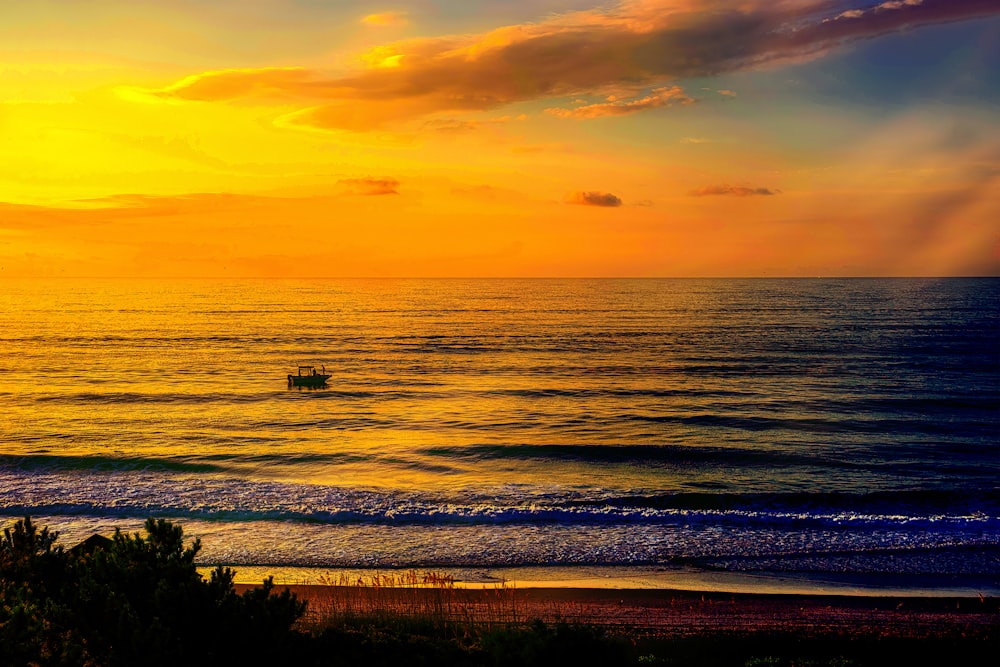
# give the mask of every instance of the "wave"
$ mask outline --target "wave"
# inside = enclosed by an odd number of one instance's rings
[[[92,455],[28,454],[20,455],[0,455],[0,473],[39,473],[84,472],[105,473],[138,471],[172,473],[232,473],[235,468],[241,465],[296,465],[354,463],[371,462],[372,456],[356,452],[311,453],[306,452],[282,454],[205,454],[194,456],[182,457],[118,456]],[[439,469],[444,466],[430,466]]]
[[[834,470],[883,471],[886,465],[885,454],[880,458],[872,457],[868,448],[859,450],[799,444],[768,447],[718,446],[659,444],[480,444],[424,447],[414,450],[420,455],[451,460],[488,464],[492,461],[512,460],[561,463],[602,464],[629,464],[658,467],[689,467],[693,475],[701,470],[721,468],[764,468],[787,471],[791,468],[811,467]],[[940,472],[966,466],[971,477],[981,477],[991,468],[997,467],[991,456],[991,447],[962,443],[945,443],[934,442],[924,445],[912,442],[906,446],[907,461],[893,464],[898,471],[931,467]]]
[[[747,396],[746,392],[720,390],[664,389],[612,389],[581,387],[557,388],[462,390],[430,391],[430,387],[443,387],[446,383],[394,379],[381,381],[367,378],[359,386],[392,387],[388,389],[343,389],[328,387],[306,393],[290,392],[280,389],[268,392],[249,393],[229,392],[85,392],[50,394],[30,396],[31,401],[46,404],[139,404],[154,403],[177,404],[222,403],[250,403],[289,399],[294,400],[306,395],[311,400],[349,401],[360,400],[417,400],[500,398],[519,398],[534,399],[567,398],[592,399],[623,398],[630,399],[684,397],[697,398],[719,398]],[[275,381],[279,383],[285,378],[276,372]],[[17,394],[3,392],[0,396],[18,397]]]
[[[911,573],[937,575],[950,585],[956,585],[956,575],[979,577],[965,582],[973,590],[996,590],[1000,544],[969,530],[964,533],[881,531],[777,530],[753,527],[632,525],[628,524],[592,526],[526,525],[378,525],[295,523],[267,521],[223,522],[210,519],[183,520],[185,534],[202,539],[201,564],[366,568],[424,568],[433,567],[484,568],[518,566],[631,566],[655,565],[658,571],[695,570],[775,571],[878,574],[880,579],[872,584],[885,586],[885,576]],[[141,530],[142,518],[37,515],[37,522],[59,531],[63,545],[73,544],[97,532],[108,535],[115,527],[128,532]]]
[[[923,518],[941,516],[1000,516],[1000,488],[992,491],[967,492],[944,490],[914,490],[880,491],[863,493],[829,492],[744,493],[721,493],[687,492],[609,497],[600,502],[625,508],[660,510],[689,510],[827,516],[839,515],[856,517],[869,516]]]
[[[603,526],[684,527],[690,529],[751,528],[773,530],[813,530],[845,532],[862,531],[866,533],[923,531],[928,533],[971,536],[985,543],[1000,544],[1000,517],[981,514],[963,515],[906,516],[894,515],[721,510],[693,510],[627,511],[604,508],[597,510],[572,509],[443,507],[341,510],[297,510],[289,508],[268,510],[219,507],[197,507],[149,502],[106,504],[100,503],[51,501],[36,503],[2,503],[0,513],[11,516],[44,515],[130,519],[143,519],[149,516],[229,522],[285,522],[332,525],[433,526],[479,525],[484,526],[559,526],[567,529],[582,526]]]
[[[993,421],[979,425],[974,423],[941,423],[935,420],[923,420],[876,418],[862,419],[837,416],[829,418],[789,417],[768,417],[764,416],[707,414],[686,416],[633,414],[620,416],[623,420],[659,423],[675,423],[685,425],[705,427],[717,427],[750,431],[795,431],[820,434],[843,433],[876,434],[948,436],[952,438],[969,433],[975,434],[1000,432],[1000,427]]]
[[[546,445],[524,444],[478,444],[472,445],[427,447],[416,451],[421,454],[452,459],[498,460],[509,459],[550,461],[567,460],[596,463],[648,463],[742,465],[764,465],[806,463],[830,465],[838,464],[809,454],[792,453],[787,450],[775,450],[684,445],[648,445],[550,444]]]
[[[825,530],[974,531],[1000,542],[1000,488],[980,493],[932,490],[861,493],[721,493],[699,492],[593,496],[520,487],[488,493],[442,493],[363,489],[277,482],[254,482],[239,478],[196,476],[163,476],[163,472],[200,472],[210,464],[134,459],[107,463],[106,475],[93,474],[81,482],[72,465],[95,465],[91,457],[53,457],[54,462],[68,467],[62,471],[8,468],[0,495],[0,511],[9,514],[43,514],[132,517],[162,516],[230,521],[291,521],[327,524],[455,525],[590,525],[807,527]]]
[[[419,420],[404,418],[384,419],[346,415],[342,418],[322,418],[298,422],[286,419],[250,420],[248,428],[277,429],[304,427],[337,430],[350,430],[404,427],[425,430],[447,429],[482,431],[557,431],[585,427],[596,432],[614,432],[629,428],[654,428],[658,432],[675,427],[696,431],[718,431],[813,435],[818,438],[870,436],[880,438],[920,437],[953,441],[960,438],[979,440],[1000,436],[1000,424],[996,419],[995,400],[885,404],[876,413],[876,405],[852,411],[848,405],[830,406],[814,405],[809,411],[793,401],[781,405],[781,414],[754,414],[754,407],[733,403],[715,414],[618,411],[614,408],[645,399],[658,399],[682,395],[670,390],[615,392],[580,389],[496,390],[484,392],[434,391],[438,383],[423,384],[424,390],[409,382],[410,389],[399,389],[399,382],[385,382],[395,388],[383,390],[321,390],[298,392],[279,390],[251,393],[229,392],[84,392],[18,397],[18,401],[89,407],[108,405],[181,405],[196,406],[280,403],[286,401],[328,401],[353,411],[389,401],[471,403],[482,410],[469,412],[470,419],[435,419],[432,413]],[[554,413],[562,404],[554,403],[520,411],[514,420],[494,421],[487,416],[493,413],[491,399],[578,399],[583,402],[574,409]],[[722,392],[686,392],[686,399],[720,398],[737,394]],[[689,409],[696,408],[695,403],[686,403]]]
[[[923,576],[945,574],[952,582],[958,577],[987,577],[980,585],[996,586],[996,574],[1000,569],[1000,544],[977,541],[958,544],[939,543],[927,545],[896,545],[876,547],[835,548],[762,554],[729,553],[723,556],[680,556],[672,559],[673,564],[719,571],[739,572],[844,573],[879,575],[876,585],[886,585],[885,576],[914,575]]]
[[[224,468],[216,464],[173,458],[104,456],[98,455],[6,455],[0,455],[0,472],[14,472],[19,471],[36,473],[62,471],[87,471],[100,472],[145,471],[204,473],[222,472]]]
[[[161,392],[154,393],[128,392],[78,392],[35,396],[31,400],[45,404],[85,405],[94,404],[196,404],[219,403],[253,403],[274,400],[276,393],[244,394],[229,392],[182,393]]]

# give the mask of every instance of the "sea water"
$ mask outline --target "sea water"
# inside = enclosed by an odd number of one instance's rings
[[[964,585],[980,590],[1000,590],[1000,279],[716,280],[52,280],[0,282],[0,518],[6,524],[26,514],[60,532],[66,546],[95,532],[140,530],[146,516],[169,518],[203,541],[199,562],[249,568],[441,568],[480,573],[515,568],[612,568],[618,572],[683,571],[865,579],[875,585],[905,577],[926,587]],[[332,376],[326,388],[291,388],[285,377],[301,364],[323,365]]]

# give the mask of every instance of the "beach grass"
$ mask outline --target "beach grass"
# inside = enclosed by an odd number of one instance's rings
[[[1000,605],[996,599],[909,599],[784,595],[731,595],[659,590],[521,589],[508,582],[467,590],[444,574],[411,571],[330,576],[318,585],[293,587],[307,603],[307,611],[297,627],[320,645],[353,646],[354,655],[383,656],[390,665],[405,646],[427,664],[509,665],[647,665],[745,667],[827,667],[948,664],[999,649]]]
[[[306,614],[300,622],[300,627],[312,628],[353,619],[367,618],[419,620],[442,630],[475,626],[488,628],[518,624],[526,620],[523,611],[519,608],[517,590],[513,584],[501,582],[484,591],[471,591],[457,587],[453,578],[449,575],[431,571],[408,570],[403,572],[377,572],[359,576],[341,575],[334,577],[321,576],[318,583],[326,594],[310,597]]]

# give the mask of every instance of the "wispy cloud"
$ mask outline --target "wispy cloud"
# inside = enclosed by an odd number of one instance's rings
[[[678,86],[655,88],[650,94],[640,98],[622,99],[613,95],[608,97],[607,101],[568,109],[564,108],[548,108],[546,112],[562,118],[589,119],[610,116],[619,116],[671,105],[675,103],[688,104],[695,102]]]
[[[361,19],[361,23],[371,26],[381,27],[390,26],[401,26],[409,24],[408,13],[401,11],[385,11],[374,13],[367,15]]]
[[[603,207],[618,207],[622,205],[622,200],[614,194],[595,191],[575,192],[569,199],[570,203],[590,206]]]
[[[341,179],[338,183],[347,193],[366,196],[398,194],[399,181],[392,178],[376,178],[366,177],[362,178]]]
[[[853,19],[861,18],[867,14],[871,14],[886,11],[896,10],[907,7],[912,7],[924,4],[924,0],[890,0],[868,8],[857,8],[846,10],[831,19],[826,19],[826,21],[834,20]]]
[[[0,229],[42,229],[77,226],[103,226],[122,220],[163,218],[197,212],[210,212],[224,210],[246,210],[271,202],[284,201],[280,198],[241,194],[211,193],[192,193],[183,195],[161,196],[138,194],[123,194],[72,201],[62,206],[29,205],[0,202]]]
[[[532,198],[523,192],[508,188],[485,184],[476,185],[456,185],[450,189],[450,193],[458,197],[488,202],[493,206],[504,205],[521,205],[532,202]]]
[[[476,131],[488,127],[495,127],[504,125],[512,121],[524,121],[527,117],[523,114],[516,117],[505,116],[483,120],[465,120],[451,117],[443,118],[434,118],[426,121],[421,125],[422,129],[442,133],[463,133]]]
[[[773,189],[762,187],[755,187],[724,185],[714,185],[712,186],[706,186],[689,192],[688,194],[692,196],[733,196],[742,197],[763,195],[764,196],[780,194],[780,190]]]
[[[302,100],[301,89],[319,80],[319,73],[300,67],[267,67],[263,68],[237,68],[209,71],[186,77],[162,89],[146,89],[124,86],[117,89],[118,94],[128,100],[158,101],[227,101],[250,98],[267,102],[284,99]]]
[[[290,123],[333,129],[369,129],[440,112],[482,111],[521,101],[574,96],[605,96],[622,88],[671,90],[670,82],[679,78],[702,77],[817,57],[840,45],[923,25],[1000,14],[1000,4],[993,0],[900,0],[844,12],[827,0],[712,0],[622,0],[612,7],[564,14],[536,23],[503,27],[480,35],[414,39],[377,47],[364,56],[368,68],[344,75],[294,68],[214,71],[193,75],[165,88],[145,92],[165,100],[293,99],[308,107],[285,120]],[[662,105],[655,93],[633,100],[635,105],[604,103],[564,111],[572,118],[628,113]]]

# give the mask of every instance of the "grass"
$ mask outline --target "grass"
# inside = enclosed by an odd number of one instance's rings
[[[364,664],[368,667],[393,664],[490,665],[631,665],[747,667],[857,667],[893,664],[921,665],[960,664],[971,655],[999,649],[996,637],[983,641],[969,639],[918,637],[892,639],[838,636],[803,637],[790,631],[744,635],[657,636],[636,631],[636,626],[610,624],[579,603],[553,600],[545,606],[507,581],[485,589],[465,589],[445,574],[409,571],[321,578],[322,594],[309,599],[306,614],[295,627],[311,637],[323,665]]]
[[[567,623],[548,624],[528,617],[515,586],[505,581],[485,589],[458,588],[451,577],[437,573],[408,571],[401,573],[379,573],[358,577],[343,575],[319,580],[326,587],[322,596],[309,600],[308,609],[296,628],[312,637],[315,649],[326,657],[323,665],[457,665],[518,665],[527,666],[571,663],[576,667],[635,664],[634,648],[627,642],[605,635],[603,628]]]
[[[355,577],[344,573],[336,577],[320,576],[318,583],[326,588],[325,595],[310,599],[306,613],[298,624],[302,630],[316,631],[328,626],[361,619],[377,619],[385,621],[396,619],[415,621],[440,630],[507,627],[522,624],[527,620],[518,602],[518,590],[510,582],[501,582],[486,590],[471,590],[457,587],[451,576],[435,572],[419,572],[411,570],[399,573],[375,573]]]

